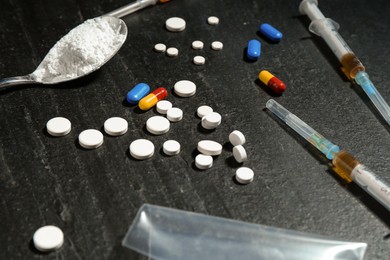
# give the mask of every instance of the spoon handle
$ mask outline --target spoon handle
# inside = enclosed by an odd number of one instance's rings
[[[26,84],[30,84],[39,83],[32,79],[30,75],[25,75],[27,76],[17,76],[8,78],[0,79],[0,89],[16,85]]]

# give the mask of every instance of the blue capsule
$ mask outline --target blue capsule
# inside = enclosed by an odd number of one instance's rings
[[[130,90],[127,94],[126,99],[129,104],[134,105],[138,104],[138,102],[150,92],[150,88],[147,84],[143,83],[139,83]]]
[[[261,43],[257,40],[253,39],[253,40],[248,41],[247,52],[247,58],[251,60],[256,60],[260,57],[261,51]]]
[[[274,42],[277,42],[281,40],[283,36],[283,34],[271,25],[267,23],[260,24],[259,31],[270,40]]]

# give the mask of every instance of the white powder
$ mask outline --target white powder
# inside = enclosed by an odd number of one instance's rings
[[[123,43],[126,37],[125,30],[121,30],[123,23],[115,22],[112,17],[99,17],[86,21],[72,30],[55,44],[33,74],[37,81],[43,81],[58,82],[64,80],[81,76],[95,70],[104,64]]]

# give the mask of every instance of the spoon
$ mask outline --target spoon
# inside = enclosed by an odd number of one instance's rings
[[[0,79],[0,89],[16,85],[25,84],[55,84],[76,79],[91,73],[97,70],[107,62],[119,51],[126,39],[128,31],[125,23],[119,18],[159,2],[163,3],[169,0],[137,0],[137,1],[117,9],[103,16],[87,20],[83,23],[71,30],[68,34],[64,36],[53,46],[34,72],[24,76],[17,76],[8,78]]]
[[[71,80],[87,75],[97,70],[114,56],[121,47],[126,39],[127,33],[127,28],[125,23],[120,19],[109,16],[104,16],[87,20],[83,23],[73,29],[63,37],[53,46],[34,72],[24,76],[17,76],[0,80],[0,88],[23,84],[54,84]]]

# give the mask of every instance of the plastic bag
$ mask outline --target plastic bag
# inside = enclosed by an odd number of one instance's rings
[[[153,259],[184,259],[188,260],[211,259],[215,260],[222,259],[270,259],[274,260],[283,259],[311,260],[315,259],[334,260],[338,259],[348,260],[363,259],[367,244],[343,241],[336,241],[325,237],[299,232],[216,217],[152,205],[144,204],[139,210],[136,217],[121,244]]]

